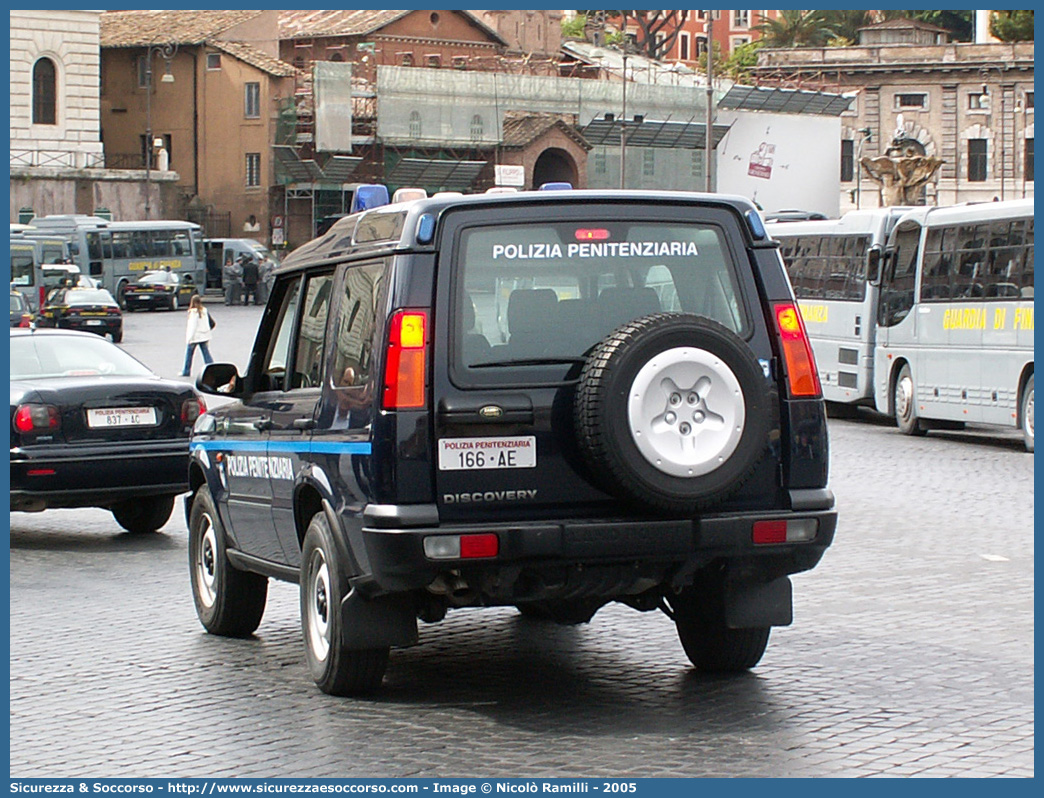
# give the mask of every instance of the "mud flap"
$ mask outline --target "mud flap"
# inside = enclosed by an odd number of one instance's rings
[[[407,594],[388,595],[375,598],[366,598],[353,588],[341,603],[341,612],[344,647],[353,650],[366,650],[387,647],[409,647],[417,644],[418,638],[416,615],[411,596]]]
[[[788,577],[784,576],[769,582],[727,581],[724,592],[724,617],[726,628],[747,628],[790,625],[792,621],[792,586]]]

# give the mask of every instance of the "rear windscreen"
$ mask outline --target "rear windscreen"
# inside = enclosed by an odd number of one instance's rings
[[[486,369],[512,365],[579,358],[612,331],[635,318],[662,311],[684,311],[711,318],[743,337],[745,325],[735,271],[723,231],[717,225],[668,223],[595,221],[470,228],[462,232],[454,325],[458,366]]]

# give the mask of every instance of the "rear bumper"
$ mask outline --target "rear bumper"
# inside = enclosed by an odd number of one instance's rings
[[[662,520],[572,519],[527,523],[450,525],[430,524],[430,512],[402,506],[398,514],[386,506],[367,506],[362,533],[368,562],[362,569],[364,576],[353,581],[366,593],[377,595],[427,587],[441,574],[452,572],[471,573],[471,581],[495,588],[505,600],[532,598],[548,585],[562,583],[564,570],[602,574],[579,589],[611,595],[636,589],[636,585],[654,583],[689,574],[715,560],[730,560],[764,580],[813,568],[834,539],[837,517],[830,491],[820,491],[799,510],[749,513],[708,514],[696,519]],[[431,559],[425,555],[424,542],[427,537],[495,533],[499,543],[496,557],[476,559]],[[816,519],[816,535],[808,542],[754,545],[751,531],[756,521]],[[578,576],[569,577],[575,585]]]
[[[67,329],[100,334],[112,334],[122,331],[122,319],[97,319],[98,323],[91,323],[96,320],[79,320],[73,321],[63,320],[57,325],[62,329]]]
[[[113,443],[85,445],[24,447],[11,450],[11,474],[10,489],[12,510],[94,506],[107,506],[113,502],[138,496],[161,495],[174,495],[188,490],[188,438],[183,440],[140,443]]]

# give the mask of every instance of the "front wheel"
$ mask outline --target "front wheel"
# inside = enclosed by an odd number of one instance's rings
[[[1027,452],[1034,453],[1034,377],[1030,376],[1028,381],[1023,390],[1020,402],[1020,409],[1021,427],[1023,434],[1025,447]]]
[[[922,425],[916,414],[916,400],[914,383],[909,365],[905,363],[900,370],[894,386],[894,401],[895,415],[898,428],[904,434],[914,436],[924,436],[927,431]]]
[[[259,626],[266,606],[268,579],[262,575],[235,570],[228,560],[225,533],[208,488],[204,486],[195,494],[190,515],[188,548],[191,586],[197,614],[204,628],[211,634],[230,637],[249,637]]]
[[[118,524],[129,532],[139,534],[154,532],[163,526],[171,516],[175,500],[175,496],[150,496],[121,502],[112,506],[111,511]]]
[[[327,694],[344,696],[371,692],[380,687],[388,663],[389,647],[365,650],[349,649],[345,646],[341,604],[349,589],[348,577],[325,514],[320,512],[313,516],[306,532],[302,548],[300,588],[300,612],[308,667],[317,686]]]

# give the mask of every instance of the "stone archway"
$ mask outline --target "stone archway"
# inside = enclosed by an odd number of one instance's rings
[[[567,182],[576,187],[578,183],[578,171],[576,163],[571,155],[563,149],[551,147],[543,151],[537,158],[533,166],[532,181],[532,187],[537,190],[542,184],[550,182]]]

